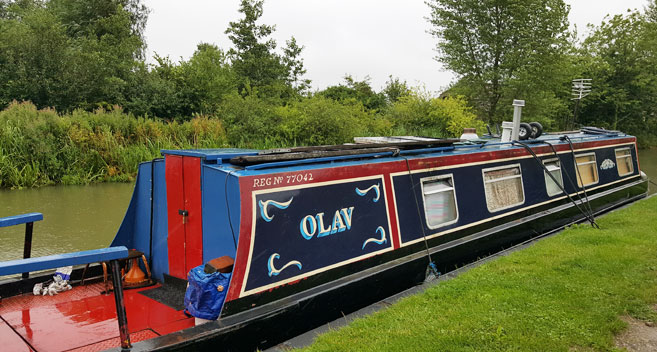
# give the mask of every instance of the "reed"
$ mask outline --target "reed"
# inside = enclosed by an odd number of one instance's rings
[[[226,135],[221,120],[198,116],[187,122],[168,122],[136,117],[124,113],[119,107],[110,111],[100,110],[93,112],[77,110],[69,114],[61,115],[51,109],[37,110],[32,103],[14,103],[0,113],[0,187],[9,188],[32,187],[53,184],[81,184],[105,181],[129,181],[134,178],[139,163],[161,156],[159,150],[169,148],[210,148],[227,146]]]
[[[416,134],[437,137],[454,137],[459,135],[464,127],[477,127],[482,130],[482,125],[461,98],[434,99],[413,95],[400,100],[390,110],[377,113],[366,109],[357,101],[339,102],[319,96],[312,96],[283,106],[250,96],[234,96],[224,102],[212,116],[198,115],[183,121],[174,121],[134,116],[115,106],[91,112],[82,110],[61,114],[51,109],[39,110],[29,102],[13,103],[0,113],[0,188],[18,188],[57,184],[84,184],[94,182],[133,180],[139,163],[159,157],[161,149],[217,148],[228,147],[262,149],[310,145],[337,144],[351,142],[357,136]]]

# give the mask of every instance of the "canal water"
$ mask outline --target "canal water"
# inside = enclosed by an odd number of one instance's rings
[[[0,217],[40,211],[45,219],[34,224],[32,255],[39,256],[106,247],[114,237],[129,204],[134,184],[121,183],[81,186],[57,186],[19,190],[0,190]],[[22,258],[25,226],[13,226],[6,228],[0,228],[0,261]],[[657,183],[657,149],[639,151],[641,169],[645,172]],[[657,193],[657,186],[650,184],[650,193]]]
[[[33,212],[43,213],[44,219],[34,224],[32,256],[39,256],[107,247],[114,237],[129,204],[134,186],[132,183],[109,183],[83,186],[56,186],[18,190],[0,190],[0,217]],[[0,228],[0,261],[22,258],[25,225]]]

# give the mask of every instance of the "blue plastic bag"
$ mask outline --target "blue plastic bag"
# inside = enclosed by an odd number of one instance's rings
[[[185,308],[188,313],[195,317],[210,320],[216,320],[220,313],[229,285],[231,274],[217,272],[210,274],[204,273],[204,265],[200,265],[190,270],[188,274],[188,286],[186,290],[184,302]]]

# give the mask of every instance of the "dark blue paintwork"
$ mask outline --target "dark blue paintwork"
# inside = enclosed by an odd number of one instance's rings
[[[101,262],[125,258],[129,255],[126,247],[121,246],[119,247],[114,247],[91,250],[31,258],[0,262],[0,276],[55,268],[65,266],[79,265],[88,263]]]
[[[387,207],[382,177],[358,181],[346,181],[341,183],[290,190],[263,193],[256,196],[256,226],[251,269],[246,286],[247,290],[270,284],[319,269],[391,247],[390,230],[386,213]],[[323,229],[333,228],[336,232],[321,233],[319,218],[323,219]],[[306,220],[306,229],[311,235],[301,232],[305,216],[313,217]],[[274,201],[284,205],[276,206],[274,202],[267,205],[266,201]],[[337,221],[338,226],[332,226],[336,216],[340,217]],[[286,269],[277,272],[291,262]],[[358,192],[369,189],[369,193]],[[350,217],[350,225],[346,217]]]
[[[25,214],[0,218],[0,227],[5,227],[39,221],[43,220],[43,215],[40,213],[29,213]]]
[[[149,265],[153,276],[159,280],[163,280],[163,274],[168,272],[167,221],[166,188],[164,174],[164,161],[160,159],[150,162],[145,162],[140,164],[134,192],[122,223],[111,246],[121,245],[137,249],[143,252],[150,261]],[[151,238],[151,183],[153,187],[153,229]],[[153,182],[151,182],[151,175],[153,171]]]
[[[517,209],[537,204],[558,197],[563,197],[564,193],[548,196],[546,185],[546,177],[542,169],[534,158],[525,158],[482,165],[466,166],[456,166],[452,168],[429,172],[417,173],[412,174],[413,187],[409,175],[401,175],[393,177],[402,241],[403,243],[423,238],[423,233],[429,235],[482,220],[481,214],[486,214],[490,217],[511,212]],[[423,206],[423,197],[420,186],[421,178],[453,174],[459,217],[456,223],[433,229],[427,227]],[[524,202],[514,207],[499,211],[489,212],[486,203],[482,170],[502,166],[514,165],[519,164],[521,168],[524,192]],[[615,181],[619,179],[616,167],[606,170],[599,169],[602,162],[607,159],[616,162],[615,150],[623,147],[618,147],[597,149],[593,151],[575,151],[576,156],[595,152],[596,158],[596,167],[599,177],[599,183],[586,186],[589,188]],[[564,188],[570,194],[583,190],[577,186],[573,155],[569,153],[563,153],[559,155]],[[638,165],[633,144],[627,144],[630,148],[634,165],[634,173],[624,177],[638,176]],[[555,159],[555,155],[546,155],[539,158],[543,160]],[[454,239],[452,235],[448,234],[443,236],[445,242]],[[420,216],[415,203],[416,196],[420,207]],[[415,196],[408,190],[415,189]]]

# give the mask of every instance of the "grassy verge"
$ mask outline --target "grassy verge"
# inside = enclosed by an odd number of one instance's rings
[[[322,335],[304,351],[559,351],[605,351],[614,349],[613,336],[626,327],[618,317],[627,314],[643,320],[657,321],[657,315],[649,305],[657,301],[657,196],[598,219],[602,230],[597,230],[585,225],[575,226],[551,238],[539,242],[531,247],[473,269],[452,280],[444,282],[422,293],[405,299],[385,310],[355,321],[344,328]]]

